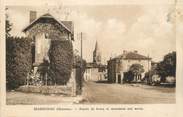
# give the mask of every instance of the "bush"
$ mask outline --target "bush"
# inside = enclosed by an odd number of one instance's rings
[[[72,42],[68,40],[67,41],[53,40],[52,39],[49,52],[50,64],[50,72],[47,74],[54,79],[55,79],[56,84],[61,85],[66,85],[66,84],[71,76],[73,60],[73,49]]]
[[[32,66],[32,62],[31,47],[31,39],[20,37],[22,38],[16,37],[7,37],[6,42],[6,84],[7,90],[9,90],[17,88],[21,85],[23,85],[27,76],[27,73],[31,70]]]

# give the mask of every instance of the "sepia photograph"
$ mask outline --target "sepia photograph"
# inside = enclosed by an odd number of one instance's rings
[[[176,37],[175,33],[176,29],[175,15],[176,13],[174,4],[162,4],[154,5],[132,4],[114,5],[110,4],[92,5],[67,5],[60,3],[55,6],[47,4],[42,6],[20,5],[9,5],[5,6],[5,16],[6,68],[6,105],[49,105],[72,104],[74,105],[81,104],[87,105],[92,104],[176,104]]]

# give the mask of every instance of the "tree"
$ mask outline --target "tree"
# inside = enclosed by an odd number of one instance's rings
[[[175,78],[176,70],[176,52],[171,52],[173,53],[170,53],[166,55],[165,56],[163,61],[165,65],[167,76],[174,76]]]
[[[31,62],[32,64],[31,45],[31,40],[29,38],[17,37],[18,38],[12,37],[8,37],[6,40],[6,83],[7,89],[13,89],[17,88],[22,85],[24,85],[26,77],[28,72],[31,71],[32,66]]]
[[[132,64],[132,65],[129,70],[133,75],[136,81],[139,79],[137,78],[141,78],[141,75],[144,71],[144,69],[142,65],[138,64]]]
[[[129,82],[133,81],[135,76],[140,76],[144,71],[144,69],[142,65],[138,64],[132,64],[130,68],[129,67],[129,71],[124,74],[124,82]]]
[[[6,34],[6,38],[10,37],[11,35],[10,36],[10,32],[12,29],[12,25],[9,20],[8,18],[9,18],[8,14],[6,13],[6,20],[5,24]],[[6,8],[6,12],[8,10],[8,8]]]
[[[144,71],[144,69],[142,65],[138,64],[132,64],[129,70],[130,71],[131,71],[133,75],[141,75]]]
[[[156,69],[158,74],[161,76],[161,81],[165,81],[167,79],[164,79],[168,76],[174,76],[175,78],[176,72],[176,52],[170,52],[172,53],[168,53],[168,54],[164,56],[163,62],[162,60],[160,63],[159,62]]]
[[[71,41],[69,40],[65,41],[55,40],[51,40],[51,43],[49,53],[50,65],[50,69],[48,75],[53,79],[55,79],[55,83],[58,85],[66,85],[70,78],[72,70],[73,60],[73,46]],[[52,74],[49,74],[50,73]]]

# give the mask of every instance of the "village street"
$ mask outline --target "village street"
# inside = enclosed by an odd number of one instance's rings
[[[16,92],[18,91],[7,92],[7,104],[13,104],[11,105],[20,104],[30,104],[28,105],[37,104],[64,104],[62,103],[71,104],[75,103],[88,104],[152,104],[171,103],[175,103],[175,88],[169,88],[153,86],[144,85],[136,84],[122,84],[124,85],[116,84],[109,84],[104,82],[98,83],[90,81],[88,82],[84,82],[83,93],[81,96],[73,97],[67,97],[60,95],[47,95],[32,93]]]
[[[169,103],[175,103],[175,88],[169,88],[150,86],[137,84],[131,85],[133,84],[122,84],[124,85],[116,84],[99,83],[93,82],[85,82],[84,87],[84,94],[86,101],[85,103],[94,104],[149,104],[154,103],[152,104]]]

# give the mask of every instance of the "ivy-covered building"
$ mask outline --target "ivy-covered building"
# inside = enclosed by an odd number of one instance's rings
[[[54,81],[50,79],[46,79],[53,83],[58,84],[66,84],[68,81],[71,75],[73,59],[73,51],[72,40],[74,40],[74,31],[73,22],[71,21],[61,21],[54,17],[49,13],[44,14],[39,17],[36,16],[36,12],[31,11],[30,14],[30,24],[23,29],[23,31],[27,36],[29,38],[32,40],[32,63],[34,75],[37,71],[38,72],[39,68],[44,67],[44,66],[49,64],[49,68],[50,77],[54,78]]]
[[[37,18],[36,19],[35,14],[34,12],[30,12],[30,24],[23,29],[23,32],[25,32],[27,36],[33,40],[33,48],[35,52],[35,56],[33,59],[34,65],[37,65],[43,62],[43,59],[48,59],[48,52],[50,45],[51,40],[59,40],[63,41],[68,40],[74,40],[73,35],[73,25],[71,21],[60,21],[53,17],[52,15],[48,13],[41,16]]]

